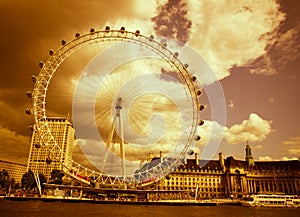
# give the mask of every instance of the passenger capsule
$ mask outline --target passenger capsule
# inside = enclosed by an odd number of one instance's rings
[[[174,53],[175,57],[178,57],[180,55],[178,54],[180,53],[176,52]]]
[[[198,79],[194,76],[192,76],[192,81],[196,81]]]
[[[200,112],[201,111],[204,109],[204,105],[201,104],[199,108]]]
[[[49,52],[49,53],[51,57],[54,53],[53,49],[52,48]]]
[[[77,33],[75,35],[76,38],[80,37],[80,35],[81,34]]]
[[[27,91],[26,95],[28,98],[32,98],[32,93],[29,91]]]
[[[120,30],[121,33],[124,33],[125,31],[125,27],[122,26]]]
[[[61,43],[63,46],[67,43],[66,42],[65,40],[62,40]]]
[[[184,64],[184,67],[187,68],[188,68],[189,65],[188,64]]]
[[[28,107],[27,109],[26,107],[25,112],[27,115],[31,115],[31,111]]]
[[[90,33],[94,33],[95,31],[94,27],[93,29],[92,27],[90,30]]]
[[[137,37],[140,36],[140,30],[136,30],[135,33],[136,38]]]
[[[34,75],[32,75],[31,79],[35,84],[36,80],[36,76]]]
[[[195,141],[199,141],[201,138],[198,134],[195,138]]]
[[[202,92],[199,90],[196,91],[197,96],[200,96]]]
[[[40,68],[43,68],[44,64],[41,60],[39,63]]]
[[[39,143],[36,143],[35,146],[35,148],[39,149],[41,146]]]
[[[204,123],[203,119],[202,121],[201,119],[198,124],[200,126],[202,126]]]
[[[105,27],[105,31],[107,34],[110,30],[110,27],[108,26]]]
[[[28,130],[31,131],[33,131],[33,126],[28,126]]]
[[[189,150],[188,153],[188,155],[193,155],[194,153],[194,151],[193,150]]]
[[[154,40],[154,36],[152,35],[150,35],[149,39],[150,41]]]

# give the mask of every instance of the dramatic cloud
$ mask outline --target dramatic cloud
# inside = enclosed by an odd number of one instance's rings
[[[299,57],[300,53],[299,52],[300,46],[299,42],[300,38],[300,24],[282,33],[279,33],[277,39],[274,39],[274,43],[266,48],[267,52],[263,55],[255,60],[251,61],[247,67],[250,71],[250,73],[255,74],[261,74],[270,75],[277,74],[279,69],[280,71],[287,63],[291,62]]]
[[[145,7],[137,8],[135,4],[141,1],[130,0],[125,3],[118,1],[88,1],[84,2],[76,0],[72,1],[69,0],[63,1],[54,0],[46,3],[41,1],[32,0],[28,1],[10,2],[12,1],[1,1],[0,6],[2,20],[7,20],[0,23],[0,27],[3,33],[1,37],[0,46],[2,50],[2,54],[0,60],[1,69],[0,90],[0,124],[9,132],[14,132],[12,138],[22,138],[27,136],[27,126],[33,124],[33,118],[25,115],[24,111],[26,107],[32,107],[31,100],[26,98],[26,91],[30,90],[34,87],[31,81],[31,75],[37,75],[39,72],[38,62],[41,60],[45,61],[49,57],[48,52],[51,48],[56,49],[61,46],[59,42],[63,39],[69,40],[73,39],[76,32],[83,34],[88,32],[90,28],[100,29],[104,29],[106,25],[114,25],[111,27],[119,29],[122,25],[130,30],[134,31],[138,28],[145,35],[153,34],[153,24],[151,18],[156,8],[156,1],[152,1]],[[47,103],[58,106],[47,109],[50,115],[55,115],[62,114],[57,111],[62,110],[60,104],[56,101],[59,97],[65,100],[67,95],[68,101],[73,100],[67,90],[69,81],[74,78],[66,76],[70,74],[63,71],[60,81],[62,86],[55,86],[50,91],[56,99]],[[2,154],[7,153],[14,153],[5,145],[11,143],[9,137],[2,137],[0,147]],[[66,108],[63,113],[65,117],[71,110]],[[73,69],[78,66],[78,62],[72,61]],[[23,154],[15,151],[14,156],[20,155],[23,158]],[[27,140],[26,147],[29,148],[30,140]],[[54,83],[49,86],[56,85]],[[56,91],[52,92],[54,88]]]
[[[8,129],[2,126],[0,126],[0,142],[1,140],[0,149],[0,159],[17,162],[25,164],[27,164],[27,160],[29,151],[29,147],[28,144],[30,141],[30,137],[28,136],[24,136],[20,135],[15,132]]]
[[[227,143],[232,144],[244,143],[248,141],[251,142],[259,142],[264,140],[272,131],[271,124],[273,122],[262,119],[260,116],[256,115],[258,114],[251,113],[248,120],[244,120],[241,124],[237,124],[232,126],[226,130],[224,135],[227,142]]]
[[[27,129],[29,125],[31,125],[32,121],[32,117],[30,116],[26,116],[25,111],[26,106],[30,107],[30,101],[26,104],[18,104],[17,106],[8,99],[10,96],[17,97],[19,96],[14,96],[13,93],[7,93],[10,91],[1,91],[1,87],[0,90],[0,124],[2,124],[5,128],[10,129],[15,129],[12,131],[14,131],[19,134],[24,135],[26,136],[28,132]],[[24,92],[23,97],[26,98]],[[1,98],[3,98],[6,100],[1,100]],[[22,96],[20,92],[21,98]]]
[[[274,0],[258,1],[241,1],[237,0],[233,1],[206,0],[202,1],[194,1],[190,0],[188,3],[189,9],[188,18],[192,20],[191,37],[189,44],[197,50],[208,62],[213,69],[219,79],[229,76],[230,70],[233,66],[242,66],[246,65],[251,61],[266,54],[266,47],[274,44],[278,37],[278,28],[281,22],[285,20],[285,14],[280,11],[280,6]],[[283,37],[281,40],[286,41]]]
[[[179,0],[168,0],[167,2],[159,7],[159,14],[152,19],[155,24],[154,29],[158,35],[173,39],[185,43],[189,40],[189,34],[192,23],[187,17],[188,11],[187,3],[183,1]]]
[[[280,25],[286,18],[286,14],[282,12],[280,6],[275,0],[257,1],[253,1],[249,0],[245,1],[228,1],[208,0],[198,1],[190,0],[186,1],[180,0],[169,0],[160,3],[158,10],[158,15],[153,17],[154,29],[157,35],[175,39],[182,42],[187,43],[201,54],[211,66],[216,74],[219,80],[230,75],[230,70],[234,67],[247,67],[250,73],[271,75],[276,74],[278,69],[299,56],[299,35],[300,25],[298,24],[292,28],[280,33]],[[153,3],[149,11],[153,12]]]

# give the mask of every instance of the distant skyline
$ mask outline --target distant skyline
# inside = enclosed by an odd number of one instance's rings
[[[255,160],[279,160],[298,159],[300,155],[300,103],[299,99],[300,89],[300,17],[299,13],[300,2],[296,0],[241,1],[237,0],[218,1],[202,0],[153,0],[144,2],[136,0],[123,1],[115,0],[89,1],[69,0],[61,1],[55,0],[47,2],[35,0],[17,1],[2,0],[0,4],[1,14],[1,48],[0,123],[0,159],[22,163],[27,163],[31,137],[27,127],[33,124],[33,116],[25,116],[25,108],[33,106],[25,93],[32,88],[31,75],[38,75],[40,69],[37,62],[47,60],[49,50],[59,48],[61,39],[71,40],[76,32],[87,33],[90,28],[104,29],[107,24],[116,30],[123,26],[132,31],[139,29],[143,35],[165,36],[186,43],[194,49],[204,58],[214,71],[223,89],[227,107],[226,126],[219,126],[225,130],[223,139],[218,151],[223,152],[225,156],[233,156],[238,159],[245,159],[245,147],[248,140]],[[210,105],[204,94],[203,98],[206,108],[202,114],[206,121],[200,133],[203,139],[199,147],[201,153],[211,128]],[[72,78],[70,74],[58,80],[58,86],[70,82]],[[76,68],[79,63],[70,61],[71,66]],[[50,100],[49,105],[55,108],[55,103]]]

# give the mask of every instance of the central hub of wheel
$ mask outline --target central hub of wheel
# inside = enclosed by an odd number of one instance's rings
[[[122,105],[122,97],[120,97],[122,96],[118,97],[115,108],[116,110],[116,114],[119,118],[120,114],[120,110],[122,109],[121,103]]]

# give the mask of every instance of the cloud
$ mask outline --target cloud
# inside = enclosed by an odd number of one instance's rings
[[[254,148],[256,149],[260,149],[264,147],[262,145],[258,145]]]
[[[0,142],[1,140],[0,149],[0,159],[17,162],[25,164],[27,164],[27,160],[29,152],[30,136],[24,136],[17,133],[5,127],[1,126],[0,127]]]
[[[37,64],[40,59],[44,60],[48,58],[48,49],[60,47],[60,39],[72,40],[75,32],[86,33],[90,28],[103,29],[106,24],[117,29],[124,25],[128,31],[140,29],[142,34],[147,36],[154,33],[154,25],[159,22],[152,23],[150,17],[157,17],[156,10],[157,4],[166,5],[177,1],[155,0],[147,2],[147,7],[140,1],[129,1],[123,4],[118,1],[92,1],[84,2],[67,0],[63,2],[55,0],[50,2],[45,6],[45,2],[35,1],[18,2],[18,8],[12,0],[0,5],[2,19],[10,17],[9,22],[4,22],[0,24],[3,32],[1,46],[5,54],[1,60],[2,74],[0,96],[0,119],[3,124],[1,128],[2,135],[0,140],[8,144],[20,144],[24,140],[26,148],[30,142],[26,134],[26,125],[31,121],[25,118],[24,109],[27,102],[25,95],[26,91],[32,85],[30,79],[31,74],[37,74],[39,69]],[[277,32],[279,24],[285,19],[285,15],[280,11],[279,6],[274,0],[258,1],[225,1],[211,0],[195,1],[191,0],[182,8],[177,10],[174,6],[165,17],[159,16],[160,23],[170,15],[176,18],[177,23],[168,22],[173,32],[172,37],[185,42],[195,48],[209,63],[214,68],[219,80],[229,75],[232,66],[243,66],[249,63],[253,66],[251,73],[275,74],[267,70],[274,68],[274,58],[266,53],[273,47],[287,55],[280,55],[279,62],[284,64],[288,61],[288,57],[295,57],[300,53],[296,50],[300,47],[294,40],[298,38],[299,26],[280,34]],[[247,138],[246,133],[240,128],[247,128],[247,125],[239,124],[241,136],[231,127],[226,129],[231,140],[235,142]],[[269,133],[253,128],[254,133],[249,133],[253,140],[261,140]],[[207,124],[203,130],[203,142],[207,141],[205,135],[214,137],[221,136],[210,132],[210,128]],[[261,71],[257,70],[260,64],[256,66],[254,60],[261,56],[266,64]],[[11,154],[5,143],[0,146],[2,155],[6,153]],[[68,72],[62,74],[61,84],[65,87]],[[53,83],[51,83],[58,93],[62,93],[60,88]],[[53,114],[58,114],[58,107],[52,109]],[[293,147],[289,151],[297,153],[297,147]],[[72,64],[76,66],[79,62],[73,61]],[[13,138],[12,142],[4,135]],[[53,100],[54,108],[58,104]],[[51,104],[51,101],[47,101],[47,106]],[[19,145],[10,145],[15,148]],[[190,20],[193,24],[189,27]],[[19,149],[15,152],[18,156]],[[18,39],[22,34],[22,40]],[[47,97],[51,98],[51,92]],[[64,110],[65,114],[70,110]],[[44,8],[44,11],[37,8]]]
[[[194,151],[198,153],[201,153],[200,158],[205,159],[211,159],[213,156],[217,151],[223,140],[224,132],[228,128],[224,126],[215,121],[205,120],[204,119],[204,123],[202,126],[198,127],[198,136],[199,134],[201,138],[197,143],[196,141],[195,147],[193,147]]]
[[[299,146],[300,144],[300,136],[296,136],[298,137],[291,137],[286,141],[283,142],[284,145],[286,145]]]
[[[281,34],[276,44],[276,49],[279,50],[280,50],[281,54],[279,57],[278,62],[280,64],[285,64],[288,62],[290,62],[298,58],[300,54],[299,53],[300,46],[299,41],[300,37],[299,32],[300,34],[300,23],[299,23],[294,27]]]
[[[13,96],[13,93],[7,93],[4,97],[6,91],[5,90],[0,88],[0,125],[1,125],[6,128],[10,129],[14,129],[15,132],[19,134],[26,135],[28,126],[31,125],[32,121],[32,117],[31,116],[27,116],[25,113],[26,106],[30,107],[30,100],[27,105],[25,104],[17,103],[18,101],[14,102],[16,103],[11,102],[5,97]],[[24,99],[25,97],[25,92],[24,94]],[[3,95],[1,94],[4,93]]]
[[[157,34],[168,38],[175,39],[178,41],[185,43],[189,40],[189,35],[192,24],[191,20],[187,17],[188,11],[188,7],[186,2],[184,1],[173,0],[169,0],[159,7],[158,15],[152,18],[152,20],[155,24],[154,28],[156,33]]]
[[[292,157],[290,158],[286,156],[282,157],[281,160],[285,161],[294,160],[298,160],[300,159],[296,157]]]
[[[198,128],[198,133],[201,137],[201,141],[200,139],[199,142],[196,143],[196,146],[201,147],[205,146],[207,144],[208,140],[211,140],[213,142],[219,140],[220,136],[222,137],[223,135],[223,131],[228,129],[227,128],[227,127],[221,125],[215,121],[205,120],[204,119],[204,124]]]
[[[267,102],[271,104],[272,103],[274,103],[275,99],[272,97],[271,97],[267,99]]]
[[[272,161],[273,160],[272,157],[265,155],[267,156],[259,156],[259,161]]]
[[[287,147],[288,153],[293,155],[296,156],[300,156],[300,136],[295,136],[297,137],[290,137],[288,140],[284,141],[283,140],[283,145],[285,145]]]
[[[218,147],[222,144],[226,144],[230,145],[249,142],[260,142],[264,140],[273,130],[271,127],[272,121],[265,120],[258,115],[253,113],[251,113],[248,119],[243,121],[241,124],[236,124],[230,127],[224,126],[214,121],[204,120],[204,125],[198,128],[198,133],[201,137],[201,140],[195,144],[194,151],[200,153],[211,150],[217,151]],[[261,149],[263,146],[260,144],[254,147],[256,149]]]
[[[300,42],[299,44],[300,39],[299,34],[300,36],[300,22],[297,25],[283,33],[279,33],[277,38],[274,39],[274,43],[266,48],[266,53],[258,58],[254,60],[250,61],[247,67],[252,74],[261,74],[270,75],[277,74],[279,70],[283,68],[286,64],[293,61],[299,57],[300,55],[299,51],[300,47]]]
[[[14,134],[26,137],[27,130],[27,126],[32,124],[33,120],[32,116],[26,116],[24,112],[26,107],[32,107],[31,100],[26,98],[26,91],[32,89],[31,75],[39,73],[38,61],[41,60],[45,61],[49,56],[47,54],[49,49],[55,49],[59,47],[61,39],[71,40],[76,32],[83,34],[88,32],[89,28],[102,29],[107,25],[111,25],[112,29],[118,29],[122,26],[131,31],[140,30],[142,34],[149,35],[154,33],[153,24],[150,19],[155,11],[156,5],[156,1],[151,1],[151,12],[149,9],[149,3],[147,8],[138,10],[135,8],[138,1],[127,1],[125,5],[117,1],[91,1],[83,3],[79,1],[71,1],[67,0],[63,2],[55,0],[48,3],[46,7],[44,2],[35,1],[19,2],[17,8],[14,3],[8,1],[4,4],[0,4],[2,20],[6,17],[10,17],[9,22],[2,22],[0,25],[4,33],[0,42],[2,50],[6,53],[1,60],[0,101],[0,124],[7,130],[14,129]],[[71,82],[77,79],[75,76],[77,71],[83,69],[83,62],[91,56],[78,53],[79,58],[72,62],[72,56],[61,65],[51,82],[47,96],[47,115],[52,116],[66,116],[71,112],[72,94],[75,86]],[[8,150],[5,143],[10,143],[9,138],[5,137],[0,145],[1,153],[14,158],[13,154],[18,155],[18,152],[13,153]],[[30,140],[24,140],[26,144],[29,148]],[[23,35],[22,40],[18,40],[19,35]],[[12,39],[13,43],[6,43]],[[43,8],[46,10],[40,10],[37,8]],[[11,72],[19,72],[17,75]],[[12,145],[14,148],[19,146]],[[128,7],[129,4],[134,7]]]
[[[278,37],[278,28],[281,22],[285,20],[285,14],[280,11],[280,5],[273,0],[259,1],[238,1],[221,1],[217,0],[195,1],[191,0],[187,2],[189,7],[188,17],[192,22],[191,34],[189,45],[195,48],[203,56],[213,69],[219,80],[230,75],[230,69],[234,66],[245,66],[251,61],[265,55],[267,47],[275,43]]]
[[[229,100],[228,107],[229,108],[231,109],[234,108],[234,104],[232,100]]]
[[[251,113],[248,120],[244,120],[241,124],[236,124],[232,126],[226,130],[224,136],[227,142],[227,143],[232,144],[244,143],[248,141],[251,142],[260,142],[262,141],[273,131],[271,127],[272,122],[263,119],[255,113]]]
[[[152,23],[150,17],[154,16],[156,5],[156,1],[147,2],[147,7],[143,7],[138,10],[136,4],[141,1],[129,0],[124,4],[118,1],[111,1],[107,0],[82,2],[77,0],[73,1],[67,0],[63,2],[56,0],[47,3],[38,1],[31,0],[26,2],[22,1],[18,2],[16,7],[16,2],[6,1],[0,4],[2,21],[9,17],[9,22],[1,22],[0,26],[3,33],[1,37],[0,46],[5,54],[1,58],[0,103],[0,123],[9,129],[13,129],[18,133],[27,134],[27,126],[32,124],[33,118],[24,116],[24,110],[27,106],[31,108],[31,101],[26,98],[26,91],[31,90],[33,86],[30,78],[32,74],[37,75],[40,69],[38,65],[39,60],[46,61],[49,57],[48,52],[52,47],[55,51],[60,45],[61,39],[72,40],[76,31],[82,34],[88,32],[90,28],[103,29],[107,25],[112,25],[111,28],[118,29],[123,26],[132,31],[139,29],[142,34],[149,35],[154,32]],[[71,70],[67,71],[63,71],[63,65],[67,64],[67,61],[62,64],[60,68],[62,76],[57,79],[57,83],[51,81],[50,88],[47,95],[47,111],[49,115],[55,115],[59,114],[59,110],[64,110],[64,116],[71,111],[70,107],[63,107],[56,101],[60,99],[64,102],[72,100],[72,97],[67,89],[71,89],[69,85],[70,78],[72,74],[72,69],[78,70],[78,64],[88,57],[81,55],[81,61],[73,61]],[[22,40],[18,40],[20,35],[22,35]],[[55,85],[60,82],[62,85]],[[53,77],[56,78],[58,73]]]

